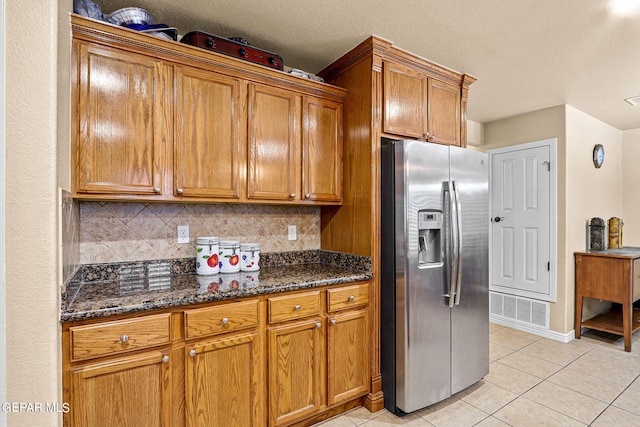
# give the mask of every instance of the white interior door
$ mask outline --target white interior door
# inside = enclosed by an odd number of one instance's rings
[[[490,184],[491,198],[491,281],[490,290],[550,301],[555,300],[555,287],[552,282],[551,231],[551,207],[552,203],[551,178],[551,146],[542,142],[510,147],[491,154],[491,180]]]

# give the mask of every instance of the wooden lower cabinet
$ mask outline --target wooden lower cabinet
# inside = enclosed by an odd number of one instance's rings
[[[70,372],[71,392],[69,415],[74,426],[110,427],[115,426],[131,427],[154,426],[171,426],[172,385],[169,352],[156,350],[140,354],[122,357],[102,362],[88,363],[72,368]]]
[[[268,358],[269,380],[269,426],[275,426],[286,425],[305,418],[318,412],[323,405],[325,393],[323,378],[324,346],[324,334],[322,321],[319,317],[295,323],[269,328],[269,354]]]
[[[151,314],[65,323],[62,328],[63,366],[63,400],[70,403],[70,412],[64,415],[64,425],[69,427],[102,426],[207,426],[273,426],[308,425],[351,408],[362,405],[364,396],[370,392],[370,368],[369,281],[352,284],[277,294],[161,311]]]
[[[328,369],[327,376],[328,400],[329,405],[340,403],[365,394],[368,390],[369,379],[368,326],[368,316],[367,309],[350,311],[330,316],[327,328],[327,365]]]
[[[258,331],[199,342],[185,346],[186,373],[185,381],[186,415],[187,426],[227,427],[232,426],[259,426],[263,424],[264,408],[263,383],[264,362],[260,350],[261,346]]]

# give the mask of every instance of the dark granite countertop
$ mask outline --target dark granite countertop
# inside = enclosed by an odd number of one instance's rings
[[[160,309],[309,288],[367,280],[372,279],[369,257],[360,257],[324,251],[304,251],[304,257],[298,258],[287,252],[285,258],[277,257],[275,262],[267,256],[264,266],[258,271],[202,276],[194,274],[189,261],[178,263],[172,261],[113,264],[106,266],[85,266],[68,285],[62,297],[61,322],[74,321]]]

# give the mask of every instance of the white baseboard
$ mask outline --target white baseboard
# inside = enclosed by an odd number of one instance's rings
[[[506,317],[490,314],[490,321],[493,323],[536,335],[546,338],[565,343],[572,341],[575,337],[575,332],[571,331],[565,334],[529,324],[525,324]]]

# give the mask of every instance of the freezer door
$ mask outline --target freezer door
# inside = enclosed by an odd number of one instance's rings
[[[442,400],[450,396],[450,319],[449,298],[443,296],[448,292],[446,250],[445,236],[448,232],[444,190],[449,179],[449,147],[414,141],[396,142],[395,153],[396,177],[395,181],[396,287],[396,355],[397,407],[406,412],[412,412]]]
[[[451,311],[451,380],[452,394],[462,390],[483,378],[489,371],[489,341],[488,248],[489,211],[488,196],[488,159],[487,154],[451,146],[451,179],[458,191],[460,211],[460,245],[461,281],[455,303]]]

